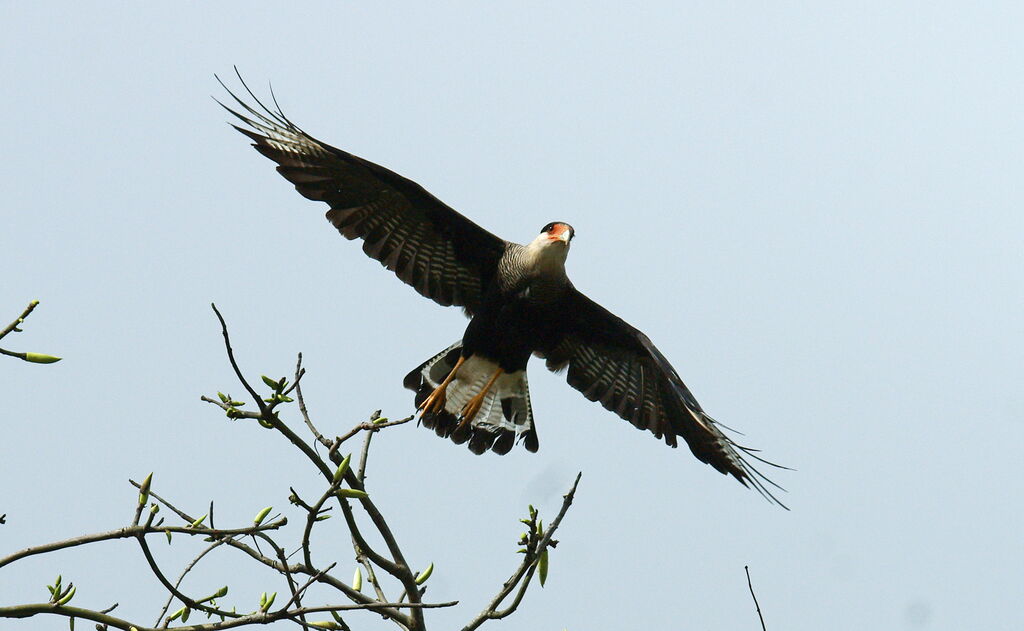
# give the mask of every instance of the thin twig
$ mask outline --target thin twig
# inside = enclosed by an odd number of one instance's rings
[[[335,494],[337,488],[337,484],[331,484],[314,505],[307,508],[307,516],[301,542],[301,547],[306,565],[310,567],[314,566],[311,557],[310,541],[311,533],[324,504]]]
[[[39,303],[39,300],[32,300],[19,317],[5,327],[4,329],[0,330],[0,340],[13,331],[16,331],[19,324],[20,324],[29,316]]]
[[[220,540],[215,542],[206,548],[189,563],[185,567],[179,576],[175,583],[175,588],[179,588],[182,582],[186,576],[204,556],[218,547],[224,544],[225,540]],[[169,594],[168,598],[158,616],[154,626],[166,628],[167,622],[166,620],[163,625],[160,624],[172,603],[174,598],[174,594]]]
[[[261,612],[239,616],[227,621],[176,627],[174,631],[217,631],[255,624],[264,625],[280,620],[292,620],[306,614],[359,610],[380,611],[384,609],[404,608],[419,611],[423,609],[446,608],[458,605],[458,600],[439,603],[380,603],[327,605],[318,607],[305,607],[285,611]],[[88,609],[66,606],[57,606],[52,603],[32,603],[0,608],[0,618],[26,618],[41,614],[50,614],[73,618],[81,618],[126,631],[134,627],[138,631],[159,631],[156,629]]]
[[[367,579],[373,587],[379,601],[386,601],[387,599],[373,569],[373,567],[366,555],[355,545],[356,559],[367,571]],[[398,598],[398,602],[403,602],[405,594],[403,591],[402,597]]]
[[[573,501],[582,473],[578,474],[568,493],[563,496],[563,502],[560,510],[556,517],[549,525],[543,537],[537,545],[533,555],[527,554],[523,561],[508,580],[503,584],[502,588],[485,609],[465,626],[462,631],[472,631],[488,620],[504,618],[514,612],[519,604],[533,575],[538,559],[543,552],[552,542],[552,538]],[[517,586],[522,579],[524,581],[512,604],[504,610],[497,609],[504,600]]]
[[[259,527],[234,530],[191,529],[169,528],[173,532],[186,532],[187,534],[232,535],[224,539],[226,545],[239,550],[264,565],[281,573],[312,575],[318,573],[311,565],[289,564],[267,556],[245,543],[233,537],[237,535],[261,535],[262,531],[276,529],[288,521],[283,518],[279,522],[265,523]],[[351,587],[329,575],[324,575],[317,581],[335,588],[357,603],[370,604],[375,601],[365,595],[352,589]],[[191,524],[194,518],[155,493],[150,492],[150,496],[175,513],[181,518]],[[382,613],[403,624],[408,622],[407,616],[395,610],[381,610]],[[131,481],[132,485],[139,486],[137,482]]]
[[[98,533],[84,535],[42,545],[26,548],[0,559],[0,568],[19,560],[28,557],[96,542],[137,537],[141,535],[162,534],[168,531],[174,533],[220,537],[226,537],[240,535],[246,535],[265,530],[277,530],[288,522],[283,518],[278,521],[245,528],[216,530],[212,529],[169,526],[148,526],[143,525],[124,527],[119,529]]]
[[[491,619],[501,619],[510,615],[516,610],[522,601],[528,588],[531,583],[532,578],[537,568],[537,563],[532,563],[529,567],[526,575],[522,581],[511,603],[506,609],[494,611],[493,615],[488,617]]]
[[[221,610],[196,601],[185,595],[175,586],[171,584],[157,564],[147,543],[143,534],[136,537],[151,570],[156,577],[171,594],[191,609],[228,618],[235,618],[242,617],[241,615],[233,612]]]
[[[364,538],[356,521],[350,504],[346,498],[339,497],[338,501],[350,532],[355,547],[361,550],[376,564],[390,574],[397,576],[400,570],[399,566],[394,562],[386,558],[372,548]]]
[[[292,604],[301,605],[300,599],[305,590],[324,575],[330,572],[337,564],[335,561],[328,566],[310,577],[301,587],[297,587],[293,592],[292,596],[286,604],[283,607],[286,611]]]
[[[365,422],[357,425],[344,435],[337,437],[331,445],[331,449],[329,455],[335,454],[342,443],[343,443],[361,431],[368,431],[375,432],[387,428],[407,423],[414,419],[416,415],[412,415],[402,419],[380,423]]]
[[[361,483],[365,483],[365,472],[368,461],[369,451],[371,440],[375,432],[373,431],[367,431],[362,445],[356,477],[360,480]],[[370,416],[369,423],[372,424],[380,417],[380,410],[377,410]]]
[[[36,353],[16,352],[0,348],[0,355],[4,355],[18,358],[25,361],[33,363],[52,363],[62,360],[58,357],[48,356]],[[20,316],[1,330],[0,331],[0,340],[12,332],[19,332],[22,330],[18,327],[28,317],[39,303],[37,299],[28,304]]]
[[[752,597],[755,604],[756,610],[760,620],[762,631],[766,631],[765,623],[762,615],[760,607],[753,589],[749,570],[749,566],[744,566],[748,582],[748,587]]]
[[[289,604],[294,603],[297,607],[301,607],[301,590],[299,590],[287,560],[284,549],[280,546],[270,536],[264,536],[263,538],[270,544],[275,551],[282,568],[282,572],[285,576],[287,582],[291,593],[291,597]],[[300,614],[300,622],[304,627],[306,623],[305,614]],[[326,573],[330,568],[320,573]]]
[[[221,325],[226,351],[228,356],[229,362],[241,384],[244,386],[259,408],[264,411],[267,407],[256,392],[243,376],[235,359],[228,332],[226,322],[214,303],[210,303]]]
[[[299,406],[300,413],[307,427],[319,443],[329,449],[332,447],[331,442],[322,435],[314,425],[310,419],[299,382],[297,377],[292,386],[295,390]],[[298,353],[296,372],[298,376],[301,370],[304,374],[304,369],[301,369],[302,357],[302,353]]]

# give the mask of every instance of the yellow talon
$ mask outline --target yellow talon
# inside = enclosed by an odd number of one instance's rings
[[[444,409],[446,401],[446,389],[455,376],[459,368],[466,359],[460,356],[455,366],[449,374],[437,388],[418,406],[421,416],[427,414],[435,414]]]

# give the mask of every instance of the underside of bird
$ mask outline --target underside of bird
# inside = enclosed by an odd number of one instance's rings
[[[346,239],[362,239],[363,250],[423,296],[443,306],[460,306],[471,320],[462,339],[410,372],[404,384],[414,392],[423,425],[479,454],[490,450],[504,455],[520,441],[530,452],[538,449],[525,370],[530,356],[542,357],[548,370],[565,373],[567,384],[638,429],[649,432],[673,448],[685,442],[696,458],[780,504],[771,489],[781,488],[755,468],[755,461],[777,467],[725,433],[726,428],[706,414],[670,362],[644,333],[575,289],[565,273],[565,262],[575,230],[563,221],[550,222],[525,246],[501,239],[452,209],[415,182],[384,167],[315,139],[289,120],[278,107],[270,109],[250,92],[254,105],[228,91],[240,111],[226,107],[241,123],[235,127],[253,141],[255,149],[277,164],[277,169],[305,198],[328,204],[327,219]]]
[[[420,365],[406,376],[404,382],[405,387],[416,392],[415,403],[421,415],[421,423],[426,427],[434,430],[438,436],[449,438],[457,444],[467,443],[470,450],[480,455],[489,449],[499,454],[507,454],[517,442],[522,441],[527,450],[535,453],[539,445],[533,417],[526,374],[525,370],[513,372],[504,372],[497,363],[477,355],[462,357],[462,345],[461,340]]]

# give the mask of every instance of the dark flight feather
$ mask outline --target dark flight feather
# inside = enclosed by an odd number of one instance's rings
[[[759,458],[749,449],[737,444],[719,428],[719,424],[704,412],[670,363],[644,334],[573,288],[562,301],[559,311],[565,315],[560,332],[549,340],[549,347],[537,353],[546,359],[547,369],[558,372],[565,369],[568,384],[640,429],[648,430],[672,447],[677,447],[676,437],[682,437],[696,457],[722,473],[731,475],[746,486],[750,486],[769,499],[784,507],[768,486],[784,491],[743,459],[745,454],[774,467],[784,468]]]
[[[462,306],[470,316],[477,310],[506,246],[506,242],[480,227],[446,205],[417,184],[383,167],[321,142],[301,130],[280,111],[267,108],[250,92],[258,107],[248,105],[224,86],[244,114],[220,104],[248,127],[234,126],[253,141],[253,145],[259,152],[279,165],[277,169],[305,198],[329,203],[328,219],[348,239],[364,239],[363,249],[421,294],[444,306]]]

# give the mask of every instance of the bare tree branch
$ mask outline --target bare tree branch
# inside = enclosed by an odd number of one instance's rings
[[[332,449],[332,443],[321,434],[313,424],[309,416],[303,396],[298,377],[297,377],[293,386],[295,390],[299,405],[299,410],[307,427],[318,442],[329,449]],[[300,373],[302,360],[302,353],[299,353],[297,361],[296,374]]]
[[[242,616],[233,612],[221,610],[215,607],[208,606],[193,599],[180,592],[177,587],[171,584],[157,564],[143,534],[136,537],[136,538],[153,573],[163,586],[176,598],[189,608],[211,614],[231,618],[237,618]]]
[[[32,300],[23,311],[20,316],[0,331],[0,340],[12,332],[20,330],[17,327],[29,316],[39,303],[39,300]]]
[[[59,541],[23,549],[0,559],[0,568],[26,557],[47,553],[59,550],[102,541],[137,537],[141,535],[160,534],[167,532],[192,535],[225,536],[247,535],[264,530],[276,530],[287,523],[287,519],[283,518],[274,522],[246,528],[220,530],[201,528],[192,528],[172,526],[131,526],[105,532],[79,536]]]
[[[222,539],[213,543],[202,551],[188,564],[185,567],[174,584],[177,590],[186,576],[198,563],[198,562],[210,552],[224,544],[226,542]],[[160,612],[154,626],[161,626],[161,621],[167,613],[174,599],[174,595],[172,591]],[[166,622],[162,625],[165,629],[167,625]]]
[[[369,611],[384,617],[406,631],[425,631],[424,609],[455,606],[457,602],[423,603],[425,574],[416,576],[379,508],[367,493],[365,483],[367,463],[374,433],[412,421],[412,416],[392,422],[381,418],[379,411],[341,436],[329,440],[318,431],[305,406],[300,384],[305,373],[299,353],[292,382],[262,378],[273,393],[263,399],[246,379],[234,353],[225,319],[213,305],[221,327],[227,357],[235,375],[259,410],[246,412],[238,408],[246,404],[218,392],[219,400],[205,396],[201,399],[217,406],[231,419],[251,419],[283,436],[308,459],[327,483],[316,502],[306,503],[291,486],[289,501],[306,513],[299,546],[289,543],[290,555],[278,540],[281,528],[289,521],[285,517],[265,519],[263,511],[249,527],[229,529],[213,527],[213,501],[208,508],[209,526],[158,494],[152,487],[152,474],[143,482],[128,481],[140,491],[130,526],[28,548],[0,558],[0,568],[24,558],[103,541],[135,538],[150,569],[168,594],[153,629],[109,614],[115,606],[100,610],[69,606],[76,591],[72,582],[62,586],[60,576],[51,588],[51,602],[0,607],[0,618],[23,618],[46,614],[93,621],[98,628],[150,631],[169,628],[174,621],[185,631],[213,631],[286,620],[308,629],[327,628],[351,631],[339,611]],[[287,584],[289,597],[283,606],[272,610],[273,597],[265,597],[255,612],[237,613],[217,603],[228,594],[228,585],[205,598],[194,598],[181,589],[186,577],[195,570],[200,561],[218,549],[237,550],[282,577]],[[571,503],[580,479],[578,475],[558,514],[545,532],[532,506],[529,519],[530,535],[524,538],[524,560],[488,606],[466,629],[474,629],[487,620],[506,617],[518,608],[535,573],[545,574],[540,562],[557,543],[552,537]],[[338,564],[336,560],[318,569],[311,544],[313,532],[330,514],[332,498],[340,507],[360,571],[364,570],[374,594],[366,594],[331,574]],[[154,558],[149,536],[165,535],[171,543],[173,533],[203,537],[209,544],[186,564],[173,583]],[[296,433],[278,414],[279,407],[291,402],[289,393],[296,392],[301,417],[314,440],[308,441]],[[328,587],[352,602],[312,607],[302,603],[313,584]],[[361,432],[365,433],[357,463],[342,467],[341,445]],[[389,576],[403,588],[397,603],[388,599],[382,579]],[[221,620],[189,625],[187,619],[194,610]],[[379,551],[372,547],[362,532],[372,528],[385,546]],[[171,525],[156,517],[162,506],[185,524]],[[308,621],[308,614],[331,613],[333,621]],[[289,562],[290,557],[301,551],[303,562]],[[168,616],[175,599],[184,606]],[[327,448],[326,457],[317,453],[318,444]],[[356,504],[367,514],[356,519]],[[504,610],[499,608],[514,593]]]
[[[766,631],[765,623],[762,615],[760,607],[753,589],[749,570],[749,566],[744,566],[747,578],[748,583],[748,587],[754,602],[757,613],[758,614],[762,629],[762,631]]]
[[[253,613],[221,622],[181,626],[175,627],[175,631],[216,631],[255,624],[264,625],[281,620],[295,619],[302,615],[343,611],[366,610],[375,611],[387,608],[404,608],[416,610],[451,607],[457,605],[457,601],[437,603],[388,603],[342,604]],[[51,614],[74,618],[82,618],[127,631],[133,628],[139,631],[160,631],[156,629],[104,614],[94,610],[76,607],[58,606],[51,603],[34,603],[0,608],[0,618],[25,618],[40,614]]]
[[[15,352],[0,348],[0,354],[15,357],[31,363],[38,363],[43,364],[54,363],[61,360],[61,358],[44,354],[28,352]],[[20,316],[2,329],[0,329],[0,340],[13,332],[21,332],[21,329],[17,327],[30,315],[39,303],[39,300],[32,300],[23,311]]]
[[[533,550],[527,549],[524,560],[483,611],[467,624],[462,631],[472,631],[488,620],[504,618],[515,611],[522,599],[529,584],[541,554],[553,543],[552,538],[573,501],[582,473],[579,473],[569,491],[563,497],[563,502],[559,512]],[[498,609],[506,597],[518,586],[521,580],[522,584],[519,592],[509,607],[503,610]]]
[[[227,329],[226,322],[214,303],[210,304],[217,317],[222,327],[222,333],[230,365],[233,369],[239,381],[245,388],[261,410],[262,412],[265,407],[261,399],[242,374],[235,359]]]

